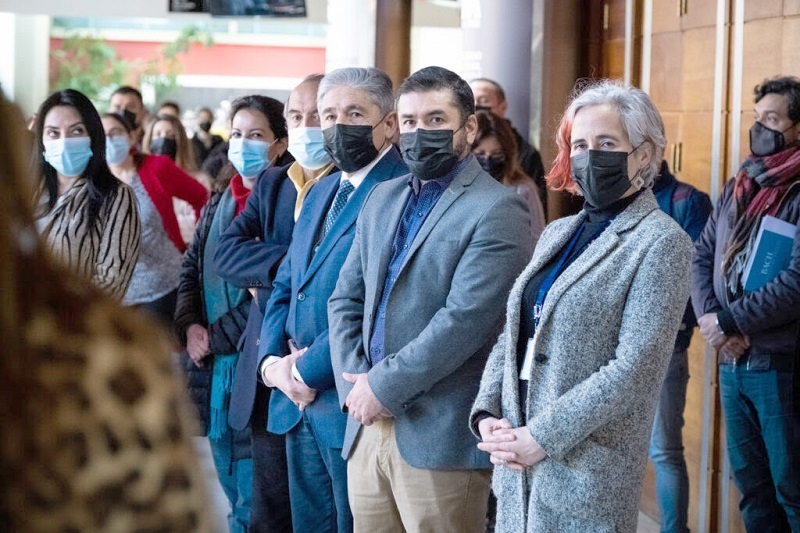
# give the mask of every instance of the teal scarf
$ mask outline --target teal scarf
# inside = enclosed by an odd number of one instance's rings
[[[214,267],[213,256],[218,246],[219,238],[229,225],[234,216],[236,203],[228,187],[223,194],[217,207],[206,240],[203,259],[203,287],[208,324],[213,323],[222,316],[239,305],[247,297],[247,291],[230,285],[220,278]],[[211,387],[209,439],[221,439],[229,430],[227,422],[230,396],[232,390],[238,352],[228,354],[214,354],[213,372]]]

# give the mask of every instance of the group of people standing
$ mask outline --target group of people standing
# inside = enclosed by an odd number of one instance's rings
[[[395,92],[388,75],[374,68],[346,68],[308,77],[293,90],[285,104],[257,94],[233,101],[226,165],[210,192],[179,166],[178,147],[189,140],[152,142],[169,119],[157,117],[140,148],[142,97],[129,87],[113,96],[109,112],[101,116],[81,93],[69,90],[53,94],[41,107],[36,125],[40,174],[36,224],[53,254],[106,292],[173,325],[183,348],[188,387],[231,509],[230,531],[484,531],[490,486],[497,500],[497,531],[634,531],[648,444],[654,460],[665,531],[686,531],[688,491],[680,435],[688,374],[686,350],[697,318],[702,336],[720,352],[722,398],[734,477],[743,494],[742,512],[751,531],[799,531],[796,387],[800,284],[796,253],[774,281],[748,292],[741,281],[762,218],[769,215],[797,225],[800,165],[800,80],[781,77],[758,86],[750,155],[708,221],[709,198],[673,178],[662,159],[666,141],[662,118],[644,91],[615,82],[599,81],[574,94],[557,132],[558,155],[547,178],[548,188],[583,196],[583,209],[544,227],[546,199],[536,179],[522,168],[543,165],[503,116],[503,91],[489,79],[469,82],[441,67],[426,67],[409,76]],[[185,199],[200,216],[189,240],[181,235],[172,199]]]

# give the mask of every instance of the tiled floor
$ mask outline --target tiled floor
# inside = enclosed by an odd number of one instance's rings
[[[207,484],[210,493],[210,497],[212,504],[212,512],[214,516],[214,531],[222,533],[228,532],[227,515],[230,511],[230,506],[221,485],[218,480],[211,453],[211,449],[207,438],[203,437],[193,437],[193,441],[203,468],[206,474]]]
[[[199,454],[202,465],[207,474],[208,484],[211,493],[211,497],[213,504],[213,510],[215,517],[215,531],[226,532],[228,527],[226,517],[229,510],[229,505],[216,476],[210,449],[207,438],[198,438],[193,439]],[[648,516],[640,512],[637,529],[637,533],[660,533],[659,524]]]
[[[645,514],[640,512],[639,517],[637,529],[637,533],[660,533],[660,525],[655,521]]]

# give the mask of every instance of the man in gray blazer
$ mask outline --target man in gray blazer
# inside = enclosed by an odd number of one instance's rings
[[[512,284],[532,253],[528,213],[520,197],[491,178],[469,152],[477,130],[473,95],[466,81],[444,68],[428,66],[404,80],[397,103],[401,153],[412,174],[379,184],[372,189],[358,218],[355,239],[328,305],[331,357],[341,407],[349,413],[343,452],[348,461],[348,492],[356,531],[483,531],[489,485],[489,460],[475,448],[477,439],[470,433],[467,420],[487,357],[503,323],[503,305]]]

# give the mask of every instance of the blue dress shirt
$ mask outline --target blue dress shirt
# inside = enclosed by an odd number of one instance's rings
[[[392,255],[385,280],[380,303],[377,310],[370,342],[369,357],[373,366],[379,363],[386,355],[384,351],[386,306],[393,286],[405,261],[408,251],[424,222],[444,192],[469,159],[474,156],[470,155],[458,162],[455,167],[443,177],[428,181],[423,184],[417,177],[412,175],[408,182],[412,192],[408,199],[394,237],[392,249]]]

